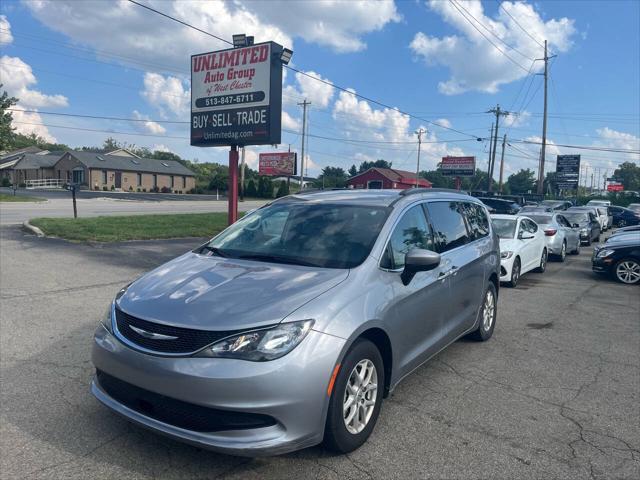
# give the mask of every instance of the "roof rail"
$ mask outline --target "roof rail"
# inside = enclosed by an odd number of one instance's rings
[[[459,190],[444,188],[411,188],[403,190],[398,194],[401,196],[406,196],[414,194],[426,193],[437,192],[454,193],[461,194],[467,194],[466,192]]]

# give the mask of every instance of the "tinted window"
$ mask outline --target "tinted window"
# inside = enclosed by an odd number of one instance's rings
[[[545,225],[543,224],[548,224],[552,222],[552,216],[550,215],[528,215],[528,217],[538,224]]]
[[[500,238],[505,239],[513,239],[515,235],[516,221],[515,219],[511,219],[493,218],[492,222],[494,230]]]
[[[475,240],[487,236],[489,233],[489,221],[484,208],[479,205],[472,203],[460,203],[461,207],[469,226],[470,236],[471,240]]]
[[[241,219],[203,247],[202,252],[213,249],[213,253],[232,258],[245,258],[260,261],[308,265],[331,268],[352,268],[363,262],[368,255],[388,215],[388,209],[380,207],[339,205],[281,201],[270,206],[259,209]]]
[[[560,215],[559,214],[556,218],[559,225],[562,225],[560,226],[571,228],[571,225],[564,216]]]
[[[572,223],[581,223],[589,221],[589,216],[585,213],[568,212],[563,215]]]
[[[535,233],[539,230],[537,224],[532,221],[528,219],[524,219],[522,222],[526,231],[530,233]]]
[[[434,239],[439,252],[444,252],[466,244],[469,240],[468,234],[464,218],[461,212],[460,204],[456,202],[433,202],[428,204],[428,209],[430,217],[434,230]]]
[[[382,268],[396,269],[403,268],[405,263],[405,256],[412,248],[416,248],[434,250],[433,239],[424,214],[423,207],[419,205],[413,207],[405,213],[396,226],[392,234],[384,257],[381,263]]]

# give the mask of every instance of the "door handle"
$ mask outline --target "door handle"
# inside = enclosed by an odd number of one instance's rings
[[[457,272],[458,267],[457,266],[453,266],[448,270],[443,272],[441,271],[438,276],[438,279],[444,279],[449,276],[453,274],[455,275]]]

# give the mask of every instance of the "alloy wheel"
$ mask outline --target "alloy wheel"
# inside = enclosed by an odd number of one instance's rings
[[[512,270],[511,281],[511,285],[515,287],[519,279],[520,273],[520,264],[517,260],[513,265]]]
[[[377,395],[378,377],[376,368],[373,362],[368,359],[363,359],[353,368],[346,385],[343,403],[343,415],[344,423],[350,434],[357,434],[362,432],[367,425],[374,411]]]
[[[566,243],[563,243],[562,245],[560,257],[562,261],[564,261],[566,257]]]
[[[617,264],[615,272],[617,279],[623,283],[628,284],[634,284],[640,282],[640,264],[633,260],[623,260]]]
[[[493,324],[495,317],[495,298],[493,292],[489,289],[486,294],[485,300],[483,308],[483,312],[482,327],[485,332],[490,330]]]

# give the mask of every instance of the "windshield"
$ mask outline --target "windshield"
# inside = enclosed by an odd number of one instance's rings
[[[552,216],[542,215],[527,215],[527,217],[531,219],[535,222],[540,225],[543,224],[547,224],[551,223],[552,219]]]
[[[503,239],[513,239],[515,236],[516,220],[511,219],[507,219],[493,218],[492,221],[493,227],[499,237]]]
[[[567,212],[563,212],[564,217],[572,224],[577,223],[579,224],[589,222],[589,219],[588,214],[584,213]]]
[[[352,268],[363,262],[368,255],[388,215],[388,209],[383,207],[342,205],[334,204],[319,204],[307,202],[288,202],[284,201],[259,209],[244,217],[210,242],[202,247],[201,253],[207,250],[218,256],[236,258],[243,258],[268,262],[284,263],[331,268]]]

